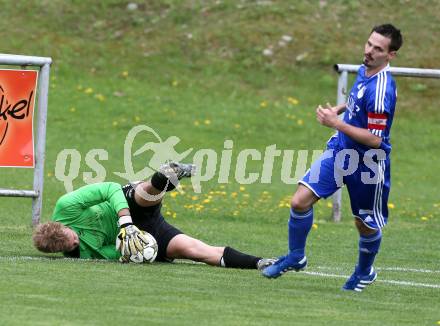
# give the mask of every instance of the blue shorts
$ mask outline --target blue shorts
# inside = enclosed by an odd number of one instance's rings
[[[318,160],[313,163],[311,167],[299,183],[307,187],[319,198],[326,198],[330,196],[345,184],[349,192],[352,212],[354,216],[362,220],[367,227],[374,229],[380,229],[387,224],[388,214],[388,208],[387,204],[390,188],[390,162],[388,157],[383,160],[379,160],[373,155],[368,154],[362,155],[355,151],[346,149],[341,150],[327,149]]]

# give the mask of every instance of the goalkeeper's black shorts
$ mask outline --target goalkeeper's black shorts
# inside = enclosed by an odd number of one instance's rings
[[[160,211],[162,205],[160,204],[154,206],[146,207],[139,206],[135,201],[134,196],[134,190],[133,186],[137,184],[126,184],[122,189],[129,206],[130,212],[133,222],[138,228],[151,234],[156,239],[158,246],[158,253],[155,261],[170,261],[172,260],[166,257],[166,250],[169,243],[176,235],[184,233],[180,231],[180,230],[166,222]]]

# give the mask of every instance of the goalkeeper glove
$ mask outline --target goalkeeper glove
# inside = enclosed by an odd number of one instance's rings
[[[126,256],[130,257],[132,255],[143,252],[143,243],[147,245],[148,240],[136,226],[132,222],[131,216],[120,216],[118,223],[120,227],[120,231],[118,235],[120,242],[119,248],[116,248],[121,252],[122,256]]]
[[[125,256],[121,256],[119,259],[119,262],[123,264],[128,263],[130,262],[129,257]]]

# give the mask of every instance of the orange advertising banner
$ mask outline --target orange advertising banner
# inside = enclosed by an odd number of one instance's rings
[[[37,83],[38,71],[32,70],[12,70],[0,69],[0,167],[34,167],[33,117]]]

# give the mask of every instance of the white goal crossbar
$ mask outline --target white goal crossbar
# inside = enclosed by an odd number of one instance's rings
[[[334,67],[339,74],[337,90],[337,104],[341,104],[346,102],[348,91],[347,87],[348,73],[356,73],[361,65],[345,64],[335,64]],[[433,78],[440,79],[440,69],[424,69],[418,68],[396,67],[391,67],[390,70],[393,76],[415,77],[422,78]],[[332,217],[335,222],[339,222],[341,219],[341,213],[342,193],[340,188],[333,196],[333,206]]]

